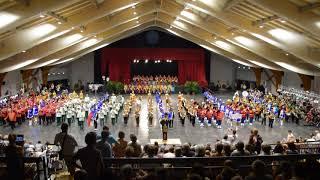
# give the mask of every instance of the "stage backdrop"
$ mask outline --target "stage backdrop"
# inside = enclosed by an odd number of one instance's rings
[[[204,61],[205,57],[203,49],[177,48],[103,48],[101,56],[101,75],[105,75],[108,70],[110,80],[115,81],[121,81],[125,83],[130,82],[130,65],[134,59],[138,59],[142,61],[146,59],[150,61],[159,60],[164,60],[168,59],[178,62],[178,75],[179,83],[182,84],[188,81],[198,81],[201,86],[207,85],[205,74],[205,65]]]

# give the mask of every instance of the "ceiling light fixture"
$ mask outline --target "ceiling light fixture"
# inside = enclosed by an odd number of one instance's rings
[[[279,21],[282,23],[286,23],[286,21],[282,19]]]
[[[261,25],[260,24],[259,28],[263,28],[265,26]]]
[[[46,16],[44,14],[40,13],[40,18],[44,18]]]
[[[289,56],[288,52],[287,54],[286,52],[286,56]]]
[[[58,20],[58,24],[61,25],[63,23],[59,21]]]
[[[23,50],[22,53],[25,53],[27,51]]]
[[[139,23],[139,21],[136,21],[136,23]]]
[[[134,12],[133,14],[136,15],[138,13]]]

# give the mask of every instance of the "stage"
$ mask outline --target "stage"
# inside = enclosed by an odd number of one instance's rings
[[[217,140],[222,138],[228,132],[228,128],[233,128],[226,125],[226,121],[222,121],[222,129],[218,129],[214,127],[200,127],[198,123],[194,128],[188,119],[183,127],[178,119],[177,110],[177,106],[174,106],[175,115],[174,127],[169,129],[168,135],[168,139],[174,139],[170,144],[176,144],[188,142],[195,144],[205,144],[209,143],[214,144]],[[156,108],[154,108],[155,119],[151,127],[148,125],[147,116],[147,102],[146,95],[142,95],[142,107],[140,119],[140,126],[136,127],[135,120],[133,114],[131,114],[127,127],[123,124],[122,112],[116,125],[112,126],[109,118],[107,124],[110,128],[112,134],[116,139],[120,130],[126,133],[125,139],[129,141],[129,135],[132,133],[137,135],[138,139],[141,144],[146,144],[151,142],[162,138],[161,128],[159,126],[159,122],[156,116]],[[257,128],[265,143],[274,143],[283,139],[286,138],[288,130],[293,130],[294,135],[298,138],[300,136],[304,138],[309,136],[317,128],[308,126],[298,125],[291,123],[285,123],[281,128],[277,122],[272,130],[266,126],[261,126],[260,122],[256,122],[251,126],[247,125],[243,127],[239,127],[238,134],[238,139],[243,140],[246,144],[248,141],[248,136],[252,128]],[[44,143],[48,141],[52,143],[54,139],[55,134],[61,131],[59,126],[55,124],[47,126],[41,126],[37,125],[29,127],[27,121],[22,125],[17,127],[14,131],[8,126],[0,126],[0,134],[4,135],[9,133],[24,134],[28,143],[30,141],[35,143],[40,140]],[[85,146],[84,138],[87,132],[95,130],[93,127],[87,127],[83,130],[80,130],[77,123],[73,123],[69,130],[69,134],[72,134],[75,138],[80,146]],[[215,94],[225,100],[232,97],[233,93],[224,92],[224,93]],[[192,98],[198,101],[203,100],[203,95],[197,95],[193,96],[189,95],[185,95],[186,98]],[[172,104],[176,104],[177,100],[177,95],[172,95]],[[99,123],[97,133],[100,133],[102,128]],[[153,107],[156,107],[155,102]],[[159,144],[163,144],[160,141]]]

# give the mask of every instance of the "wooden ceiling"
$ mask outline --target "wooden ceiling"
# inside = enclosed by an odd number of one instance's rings
[[[85,54],[151,27],[160,27],[171,33],[196,43],[209,50],[227,57],[237,62],[248,66],[265,68],[277,70],[288,70],[307,75],[320,76],[320,0],[314,0],[0,0],[0,73],[21,69],[30,69],[60,64],[72,61]]]

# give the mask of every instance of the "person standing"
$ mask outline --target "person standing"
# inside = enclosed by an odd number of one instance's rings
[[[107,131],[103,130],[101,133],[101,139],[98,143],[97,141],[96,147],[101,153],[103,158],[109,158],[113,156],[112,154],[112,150],[111,146],[107,141],[107,140],[109,136],[109,131]]]
[[[75,147],[79,145],[77,143],[73,136],[68,134],[68,124],[62,122],[61,129],[63,131],[57,134],[56,135],[54,139],[54,144],[59,145],[61,148],[59,155],[59,156],[63,156],[59,158],[61,158],[64,159],[67,166],[69,172],[73,175],[74,171],[72,163],[72,158],[74,154]]]
[[[216,124],[217,122],[217,128],[220,129],[221,129],[222,121],[224,117],[224,115],[223,111],[219,110],[217,112],[217,119]]]
[[[71,126],[72,120],[72,115],[73,113],[71,108],[69,107],[66,112],[66,116],[68,125]]]
[[[9,145],[6,147],[5,152],[7,162],[6,162],[8,173],[8,179],[13,180],[23,180],[24,178],[24,171],[23,152],[23,148],[20,146],[16,145],[16,135],[14,134],[9,134],[8,138],[9,142]]]
[[[275,117],[275,116],[271,108],[271,112],[270,110],[268,117],[269,121],[269,125],[267,125],[271,128],[273,128],[273,125]]]
[[[125,133],[121,131],[118,134],[119,139],[118,139],[113,148],[114,155],[116,158],[125,157],[125,154],[126,148],[128,144],[128,142],[124,140],[125,136]]]
[[[79,109],[78,115],[77,115],[79,119],[79,125],[80,129],[82,129],[83,131],[84,127],[85,114],[85,110],[82,108],[83,109]]]
[[[7,117],[5,119],[9,121],[9,124],[12,130],[15,128],[16,118],[16,114],[10,107],[8,110]]]
[[[264,126],[266,125],[267,113],[266,109],[263,109],[261,115],[261,125],[265,125]]]
[[[166,141],[167,139],[168,125],[167,127],[168,122],[167,124],[168,119],[168,115],[166,112],[164,116],[160,121],[160,123],[162,128],[163,140]]]
[[[86,134],[85,138],[85,142],[87,146],[78,150],[74,157],[72,161],[75,166],[85,170],[86,171],[88,176],[87,179],[96,180],[102,179],[103,176],[104,166],[103,158],[101,153],[96,147],[96,141],[97,137],[95,132],[90,132]],[[81,167],[76,163],[79,159],[81,163]]]

